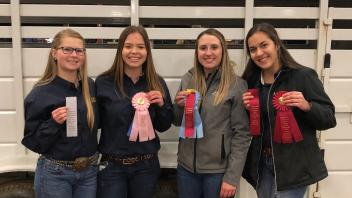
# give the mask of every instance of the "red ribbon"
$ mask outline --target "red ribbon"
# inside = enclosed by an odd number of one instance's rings
[[[257,136],[260,135],[260,109],[259,90],[257,89],[250,89],[248,90],[254,97],[254,98],[250,100],[249,104],[250,104],[249,110],[250,114],[250,130],[253,136]]]
[[[195,96],[195,92],[189,92],[189,93],[186,97],[184,112],[185,116],[185,136],[186,138],[190,138],[194,137],[194,112]]]
[[[276,114],[275,127],[274,141],[278,143],[292,143],[293,141],[298,142],[303,140],[303,137],[296,121],[291,108],[284,105],[283,99],[282,95],[287,92],[283,91],[279,91],[274,94],[273,99],[273,105],[276,110],[277,110]]]

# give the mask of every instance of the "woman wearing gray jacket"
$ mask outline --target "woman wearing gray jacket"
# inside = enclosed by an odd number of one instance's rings
[[[190,126],[184,123],[190,120],[184,117],[185,112],[183,108],[189,108],[189,102],[185,102],[190,93],[189,89],[195,89],[200,100],[195,105],[196,112],[199,109],[201,123],[199,131],[199,124],[195,123],[195,131],[192,137],[180,133],[177,174],[179,197],[182,198],[192,197],[196,198],[207,197],[211,198],[220,197],[222,198],[234,196],[239,183],[246,156],[250,142],[250,135],[248,126],[248,117],[242,102],[242,93],[247,90],[247,86],[246,82],[236,75],[230,62],[224,36],[218,31],[214,29],[209,29],[202,32],[198,37],[196,42],[195,59],[194,67],[183,76],[179,90],[176,96],[174,106],[175,116],[174,125],[181,126],[181,130]],[[197,113],[194,113],[192,119],[197,119]]]

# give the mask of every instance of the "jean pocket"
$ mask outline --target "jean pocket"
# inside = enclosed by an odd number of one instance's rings
[[[65,168],[61,165],[55,164],[51,162],[46,160],[44,166],[44,171],[49,174],[56,175],[62,175],[63,173],[63,169]]]
[[[160,174],[160,163],[158,159],[159,158],[153,158],[155,159],[146,160],[139,164],[140,167],[145,170],[149,172],[152,172],[156,174]]]

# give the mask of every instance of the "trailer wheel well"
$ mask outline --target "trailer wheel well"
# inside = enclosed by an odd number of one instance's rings
[[[4,183],[0,184],[0,197],[3,198],[33,198],[35,197],[34,193],[33,180],[29,179],[24,179],[26,180],[20,180],[8,181]]]
[[[34,172],[28,171],[15,171],[13,172],[8,172],[0,173],[0,197],[3,198],[34,198],[34,188],[33,184],[34,178]]]

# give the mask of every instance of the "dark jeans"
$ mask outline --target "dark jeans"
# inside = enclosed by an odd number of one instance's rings
[[[142,161],[132,165],[123,165],[119,163],[109,161],[104,169],[101,165],[102,170],[98,174],[98,184],[97,197],[100,198],[152,198],[155,191],[156,186],[160,172],[160,167],[159,160],[156,158],[148,160]]]
[[[179,198],[215,198],[219,197],[220,193],[221,184],[222,184],[223,173],[198,174],[193,173],[186,170],[182,166],[178,165],[177,170],[177,181]]]
[[[263,165],[261,172],[259,181],[257,191],[258,198],[303,198],[306,190],[308,186],[305,186],[288,190],[282,191],[276,191],[275,175],[273,162],[273,158],[271,156],[267,156],[263,155],[262,159]]]

